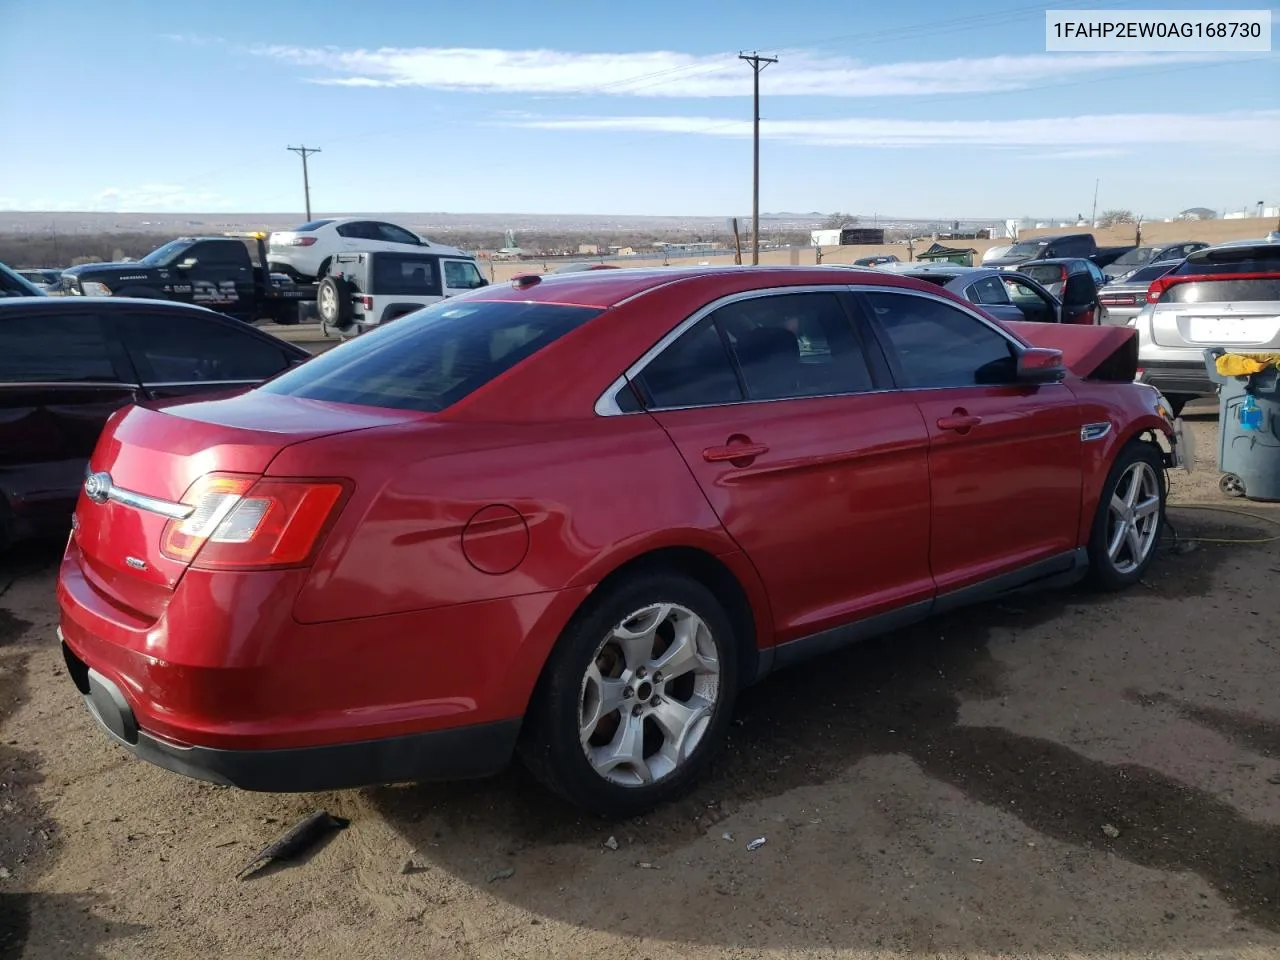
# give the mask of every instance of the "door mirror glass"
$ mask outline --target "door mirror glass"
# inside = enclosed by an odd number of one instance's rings
[[[1066,375],[1062,351],[1056,349],[1033,347],[1022,351],[1018,356],[1017,367],[1017,380],[1021,383],[1047,383],[1061,381]]]

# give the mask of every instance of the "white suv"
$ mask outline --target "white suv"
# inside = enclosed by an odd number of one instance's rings
[[[335,254],[358,251],[393,251],[421,253],[429,250],[433,254],[467,256],[455,248],[436,244],[404,228],[387,222],[360,218],[335,218],[310,221],[292,230],[271,233],[267,242],[268,263],[271,271],[285,274],[297,281],[319,280],[323,278]]]

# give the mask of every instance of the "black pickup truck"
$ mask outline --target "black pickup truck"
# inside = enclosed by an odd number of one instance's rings
[[[1103,268],[1136,247],[1134,245],[1111,247],[1098,247],[1094,235],[1087,233],[1054,236],[1038,237],[1015,243],[1004,256],[983,262],[983,266],[996,268],[1045,259],[1088,259]]]
[[[79,265],[63,271],[58,291],[67,295],[132,297],[162,299],[202,305],[249,323],[262,319],[282,324],[296,324],[299,320],[299,304],[315,300],[315,285],[298,285],[287,277],[268,273],[265,246],[266,233],[176,238],[136,261]],[[256,263],[249,250],[255,241],[258,255]]]

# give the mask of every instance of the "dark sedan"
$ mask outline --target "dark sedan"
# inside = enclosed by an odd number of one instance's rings
[[[935,284],[981,307],[992,316],[1004,321],[1062,322],[1062,304],[1055,296],[1031,278],[1004,270],[948,264],[899,263],[885,266],[882,270]]]
[[[108,417],[126,405],[212,392],[232,392],[260,382],[309,358],[308,352],[206,308],[163,301],[101,298],[22,297],[0,300],[0,506],[0,548],[20,538],[63,532],[69,523],[90,454]]]

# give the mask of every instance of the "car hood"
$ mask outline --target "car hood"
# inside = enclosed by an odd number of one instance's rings
[[[1137,332],[1134,328],[1110,325],[1087,325],[1042,323],[1023,321],[1009,321],[1005,326],[1033,346],[1061,350],[1066,368],[1076,377],[1130,382],[1136,377],[1138,361]]]

